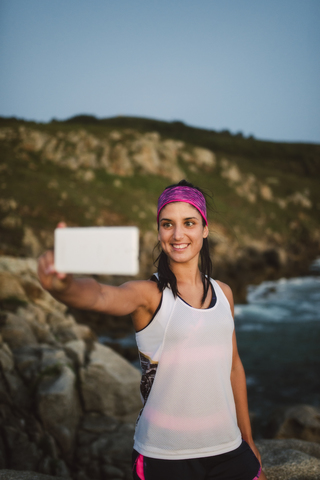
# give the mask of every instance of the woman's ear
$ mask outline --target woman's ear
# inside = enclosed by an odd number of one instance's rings
[[[209,234],[209,230],[207,225],[205,225],[203,232],[203,238],[207,238]]]

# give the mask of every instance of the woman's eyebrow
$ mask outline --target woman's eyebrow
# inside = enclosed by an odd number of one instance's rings
[[[190,220],[194,219],[197,220],[197,217],[186,217],[182,220]],[[165,221],[172,221],[172,219],[166,218],[162,218],[161,217],[160,222]]]

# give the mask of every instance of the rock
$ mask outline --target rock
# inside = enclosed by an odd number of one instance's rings
[[[14,277],[18,282],[23,290],[23,297],[20,298],[22,301],[27,301],[28,299],[35,302],[40,308],[46,312],[66,312],[67,307],[54,299],[48,292],[44,291],[40,285],[37,275],[37,264],[36,260],[29,258],[17,258],[9,256],[0,256],[0,276],[4,274],[8,274]],[[12,290],[19,293],[19,287],[12,287]],[[0,292],[4,290],[1,285]],[[7,276],[4,281],[7,282],[8,278]],[[16,293],[15,298],[19,299]]]
[[[75,361],[77,366],[82,366],[84,365],[86,348],[85,343],[83,340],[73,340],[68,342],[64,345],[65,353],[74,361]]]
[[[73,317],[70,315],[65,316],[62,312],[53,312],[47,316],[47,321],[53,334],[58,341],[62,343],[66,343],[73,340],[78,340],[80,335],[78,327]]]
[[[221,175],[224,178],[228,180],[230,184],[239,183],[242,181],[242,175],[237,165],[235,164],[231,164],[228,160],[224,158],[220,162],[222,170]]]
[[[262,185],[261,183],[260,188],[260,195],[264,200],[268,201],[272,201],[273,199],[273,193],[271,189],[268,185]]]
[[[74,444],[76,429],[80,419],[81,411],[80,403],[75,383],[76,378],[73,372],[67,366],[63,366],[59,375],[52,375],[46,374],[40,382],[37,393],[37,406],[38,412],[44,427],[55,439],[59,445],[63,453],[69,455],[72,451]]]
[[[215,154],[211,151],[207,149],[196,147],[193,150],[194,159],[195,163],[198,167],[205,167],[210,170],[212,170],[216,165],[216,159]]]
[[[6,452],[5,446],[3,440],[1,436],[0,437],[0,472],[1,470],[1,469],[5,469],[7,465]]]
[[[129,158],[127,148],[121,144],[116,144],[111,151],[110,156],[111,167],[110,165],[110,172],[114,174],[123,175],[121,176],[129,175],[133,175],[133,168]]]
[[[261,454],[263,468],[268,480],[319,480],[320,464],[320,446],[313,443],[296,440],[259,440],[256,444]]]
[[[24,409],[30,408],[31,402],[30,393],[25,385],[19,376],[13,370],[12,372],[4,371],[3,375],[6,381],[7,389],[9,392],[14,405],[20,408],[26,408]]]
[[[15,215],[9,214],[0,221],[1,225],[6,229],[15,229],[21,226],[22,220],[21,222],[21,218]]]
[[[37,237],[31,228],[25,225],[24,230],[24,234],[23,238],[22,243],[26,250],[27,255],[31,257],[36,258],[42,253],[43,249],[43,248]]]
[[[33,472],[18,471],[12,470],[0,470],[0,480],[64,480],[69,477],[53,476],[49,476],[44,474]]]
[[[42,351],[41,347],[35,346],[25,346],[27,345],[21,347],[14,350],[14,355],[15,365],[19,373],[26,382],[32,381],[37,375],[40,369],[41,365],[41,361]]]
[[[78,447],[76,453],[77,463],[83,467],[87,476],[91,479],[91,467],[94,459],[96,466],[100,465],[101,475],[96,477],[101,479],[108,478],[125,478],[129,480],[132,478],[131,467],[131,457],[133,442],[134,425],[120,422],[113,418],[93,413],[85,415],[83,420],[79,428],[78,443]],[[111,475],[112,471],[114,476],[106,477],[107,471]]]
[[[121,479],[125,478],[125,474],[118,468],[111,465],[103,465],[101,469],[104,474],[105,474],[106,478],[111,479],[111,478],[115,480],[117,479]]]
[[[10,298],[15,298],[21,301],[27,301],[28,299],[25,292],[20,283],[18,278],[11,273],[7,272],[0,272],[0,300],[4,300]]]
[[[3,372],[7,372],[6,371],[10,372],[13,370],[14,366],[14,361],[12,353],[10,349],[7,344],[2,342],[2,338],[1,337],[0,348],[0,365]]]
[[[280,439],[289,438],[293,438],[320,443],[320,408],[307,405],[296,405],[298,406],[291,407],[285,410],[283,414],[278,416],[278,418],[273,420],[277,423],[276,432],[273,437]]]
[[[117,417],[124,417],[130,414],[136,416],[141,406],[141,400],[139,392],[140,374],[138,370],[111,349],[98,343],[94,343],[94,348],[90,355],[89,363],[86,368],[80,369],[81,389],[86,411],[93,411]]]
[[[19,316],[9,312],[5,314],[3,319],[0,325],[0,332],[4,341],[9,345],[11,349],[18,348],[27,345],[33,345],[38,343],[36,338],[32,330],[26,321],[25,321]]]
[[[300,192],[295,192],[295,193],[288,197],[287,198],[287,202],[290,202],[294,204],[294,205],[301,206],[301,207],[309,209],[312,208],[312,203],[308,197],[309,196]]]
[[[36,447],[35,443],[31,442],[26,433],[22,432],[17,429],[13,427],[7,426],[3,426],[3,433],[5,441],[10,451],[8,462],[12,469],[23,470],[36,471],[39,462],[41,457],[41,453]]]
[[[89,413],[84,416],[81,425],[81,429],[87,432],[97,435],[103,433],[111,433],[115,431],[118,427],[119,423],[112,417],[107,416],[95,413]]]

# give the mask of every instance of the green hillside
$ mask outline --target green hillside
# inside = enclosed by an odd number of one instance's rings
[[[180,122],[165,122],[140,118],[120,117],[99,120],[84,114],[62,122],[38,123],[14,119],[0,118],[0,253],[18,256],[36,255],[52,244],[52,232],[58,222],[63,220],[72,225],[114,225],[135,224],[141,229],[142,247],[149,253],[156,236],[155,217],[157,199],[163,188],[183,177],[205,189],[213,197],[212,208],[209,213],[211,239],[217,271],[226,277],[237,276],[234,269],[240,268],[233,258],[247,258],[254,272],[247,281],[257,281],[282,275],[302,272],[319,252],[320,236],[319,226],[320,208],[319,176],[320,172],[320,145],[267,142],[223,132],[216,132],[187,126]],[[145,261],[144,273],[152,262]],[[276,252],[277,261],[272,259],[271,251]],[[261,254],[266,264],[261,266]]]

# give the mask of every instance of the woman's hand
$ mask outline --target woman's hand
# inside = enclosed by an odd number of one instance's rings
[[[261,457],[260,453],[255,444],[252,439],[252,441],[248,442],[247,442],[253,452],[257,458],[260,463],[261,468],[262,469],[262,464]],[[261,470],[260,477],[259,475],[259,480],[267,480],[267,479],[264,472]]]
[[[261,461],[261,456],[259,451],[256,446],[254,442],[252,441],[251,443],[247,442],[253,452],[259,461],[261,466],[262,466]]]
[[[72,281],[72,275],[68,274],[62,273],[57,272],[54,267],[54,254],[52,250],[50,250],[41,255],[38,260],[38,276],[41,284],[44,289],[52,293],[57,292],[63,292],[68,288]]]
[[[72,275],[57,272],[54,267],[54,252],[50,250],[41,255],[38,260],[38,276],[41,284],[44,289],[53,292],[62,292],[66,290],[72,281]],[[57,226],[57,228],[66,228],[66,223],[61,221]]]

